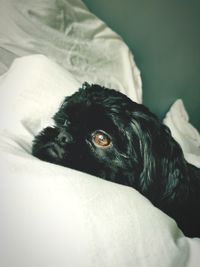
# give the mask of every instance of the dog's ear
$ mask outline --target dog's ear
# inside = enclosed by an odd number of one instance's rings
[[[184,159],[183,152],[179,145],[172,137],[170,131],[166,126],[162,125],[156,117],[151,113],[147,110],[144,112],[133,112],[131,116],[131,127],[134,135],[133,146],[135,141],[138,144],[141,162],[140,166],[141,170],[137,183],[138,183],[138,189],[147,196],[149,195],[153,196],[157,196],[156,192],[160,192],[162,198],[174,199],[178,190],[180,193],[180,187],[185,185],[181,185],[182,179],[185,175],[186,168],[183,167],[187,165]]]
[[[160,123],[160,130],[158,133],[158,138],[156,141],[155,139],[156,158],[158,162],[157,164],[159,167],[159,172],[157,175],[161,174],[163,189],[163,198],[167,199],[171,201],[176,198],[178,203],[181,199],[183,191],[184,193],[185,199],[189,190],[189,181],[188,164],[185,159],[182,150],[180,146],[174,139],[171,134],[170,129],[166,126]]]
[[[138,188],[142,193],[146,194],[149,190],[151,186],[156,178],[156,165],[155,167],[156,162],[156,158],[153,147],[153,142],[152,137],[154,138],[153,136],[152,121],[150,117],[146,116],[146,114],[142,112],[133,112],[131,115],[131,122],[130,124],[132,132],[132,143],[133,149],[137,149],[136,154],[139,153],[138,160],[137,160],[139,164],[138,165],[140,169],[140,173],[137,181],[136,181]]]

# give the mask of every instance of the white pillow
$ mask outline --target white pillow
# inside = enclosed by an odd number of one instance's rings
[[[64,96],[70,94],[79,87],[79,83],[67,72],[60,67],[43,56],[30,56],[16,60],[10,70],[0,80],[0,160],[1,164],[0,193],[0,266],[17,267],[62,267],[66,266],[79,267],[129,267],[133,266],[164,267],[173,266],[192,267],[200,261],[199,248],[200,250],[200,239],[191,239],[184,237],[173,220],[156,208],[134,189],[106,181],[71,169],[41,161],[30,154],[33,135],[51,121],[51,117],[57,109]]]
[[[183,150],[185,158],[187,159],[187,161],[194,165],[195,165],[200,168],[200,135],[198,131],[189,121],[189,116],[185,108],[182,100],[178,98],[167,113],[163,121],[170,129],[174,138],[181,146]]]

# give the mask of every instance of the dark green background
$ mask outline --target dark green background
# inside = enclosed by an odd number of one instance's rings
[[[200,47],[200,0],[117,0],[83,0],[90,10],[105,22],[125,40],[134,54],[136,63],[141,71],[143,86],[143,101],[149,108],[161,118],[165,115],[171,104],[178,98],[182,98],[189,114],[191,123],[200,130]]]

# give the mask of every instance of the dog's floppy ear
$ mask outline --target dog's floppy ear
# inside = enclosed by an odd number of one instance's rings
[[[179,187],[179,193],[180,191],[180,187],[186,185],[181,185],[182,180],[181,177],[184,177],[186,169],[182,166],[187,165],[184,159],[182,151],[179,145],[172,137],[170,131],[166,126],[162,125],[156,117],[151,113],[146,109],[145,112],[141,111],[133,112],[131,116],[131,126],[133,133],[135,141],[139,144],[139,150],[141,162],[141,172],[137,182],[138,184],[138,189],[147,196],[152,195],[158,196],[155,192],[160,192],[163,198],[174,199],[176,195],[177,188]]]
[[[160,123],[160,129],[158,139],[155,143],[155,147],[157,151],[156,156],[158,163],[160,172],[156,174],[158,175],[161,174],[163,187],[164,191],[163,194],[163,198],[170,200],[174,200],[176,198],[178,203],[178,199],[181,200],[183,191],[186,199],[187,194],[187,190],[189,193],[189,185],[188,187],[189,180],[188,169],[188,165],[184,157],[183,152],[179,144],[174,140],[168,127]]]
[[[138,156],[140,162],[139,164],[141,171],[137,181],[136,181],[138,185],[138,189],[142,191],[144,194],[148,192],[151,186],[156,178],[155,154],[153,148],[153,142],[152,137],[153,133],[151,120],[150,119],[145,113],[141,112],[133,112],[131,115],[131,122],[130,124],[132,132],[133,147],[137,146],[137,153],[139,153],[139,158]]]

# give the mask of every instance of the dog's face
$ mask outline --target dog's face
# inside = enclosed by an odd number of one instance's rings
[[[140,191],[145,192],[151,187],[153,176],[160,175],[161,162],[155,168],[156,158],[164,158],[164,154],[168,154],[169,147],[168,143],[161,139],[169,135],[168,131],[162,126],[154,115],[145,107],[132,101],[124,95],[114,90],[103,88],[97,85],[87,85],[71,96],[66,98],[59,110],[54,117],[55,127],[47,127],[35,138],[33,146],[33,155],[43,160],[82,171],[105,179],[134,187]],[[163,143],[166,147],[160,145]],[[156,189],[159,190],[159,184]]]
[[[113,90],[102,88],[96,84],[80,90],[72,96],[66,98],[59,110],[54,117],[55,127],[47,127],[35,138],[33,148],[33,154],[40,159],[86,172],[100,177],[106,179],[118,182],[123,178],[123,184],[130,184],[129,177],[132,177],[135,171],[135,176],[141,171],[142,167],[141,157],[138,153],[140,142],[137,136],[133,137],[133,132],[131,122],[131,116],[128,110],[134,105],[136,110],[141,109],[141,107],[120,93]]]

